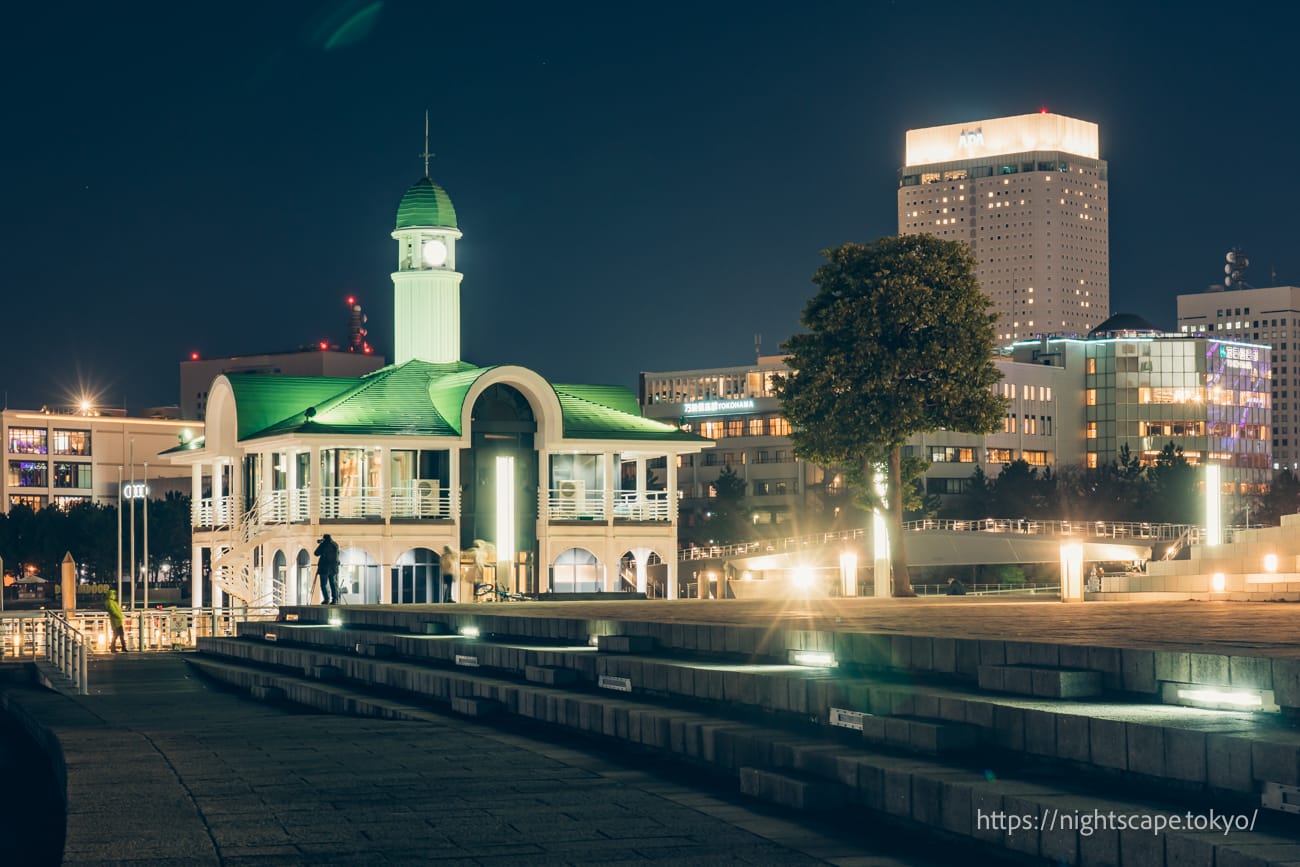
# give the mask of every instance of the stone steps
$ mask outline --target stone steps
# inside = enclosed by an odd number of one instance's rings
[[[840,743],[688,709],[666,707],[618,694],[579,692],[506,679],[473,669],[440,669],[361,656],[330,655],[290,647],[224,639],[217,648],[231,657],[270,659],[279,671],[201,656],[191,661],[201,671],[242,688],[279,688],[288,699],[331,712],[414,719],[433,713],[399,700],[372,696],[353,685],[408,683],[412,699],[428,698],[464,709],[473,705],[631,745],[734,777],[744,792],[781,806],[830,814],[846,806],[846,819],[862,808],[973,846],[973,851],[1001,851],[1068,864],[1283,864],[1300,860],[1300,839],[1292,835],[1260,831],[1229,836],[1196,832],[1105,829],[1082,835],[1074,824],[1082,817],[1111,814],[1150,816],[1184,812],[1132,799],[1101,797],[1049,780],[1001,778],[944,759],[882,755],[868,751],[866,743]],[[343,673],[343,682],[320,683],[286,672],[332,664]],[[1045,827],[1007,832],[1008,817],[1031,817]]]
[[[906,734],[880,735],[881,722],[868,723],[878,745],[939,755],[981,745],[1005,753],[1110,777],[1129,778],[1140,786],[1162,786],[1183,793],[1195,789],[1256,803],[1263,784],[1300,785],[1300,733],[1281,728],[1276,716],[1199,711],[1170,705],[1072,701],[987,694],[959,680],[899,683],[896,676],[854,676],[833,670],[780,665],[737,665],[712,660],[602,653],[590,646],[527,645],[445,635],[438,637],[389,633],[379,629],[303,628],[290,624],[257,624],[248,628],[255,638],[274,632],[277,644],[346,650],[358,645],[392,644],[399,659],[452,665],[458,657],[471,656],[479,667],[510,677],[551,677],[577,688],[598,689],[602,678],[613,678],[640,696],[745,710],[827,725],[831,708],[843,708],[880,717],[905,717],[918,722]],[[987,668],[1053,674],[1076,671],[1018,663]],[[959,739],[967,736],[938,733],[956,725],[971,727],[973,745]]]

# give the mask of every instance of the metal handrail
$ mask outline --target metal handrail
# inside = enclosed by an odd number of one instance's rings
[[[88,694],[88,653],[84,634],[71,623],[59,612],[47,611],[45,615],[46,658],[63,674],[70,679],[78,694]]]
[[[227,637],[235,635],[239,622],[272,620],[279,616],[278,608],[232,606],[220,608],[175,608],[129,609],[125,611],[124,629],[128,647],[134,651],[157,652],[194,648],[199,637]],[[47,658],[53,661],[61,651],[48,626],[49,618],[57,617],[79,634],[88,657],[108,652],[112,631],[107,613],[99,610],[85,611],[13,611],[0,613],[0,661]]]
[[[974,520],[931,519],[903,522],[904,531],[990,532],[1095,538],[1134,539],[1149,541],[1174,541],[1185,537],[1193,544],[1199,543],[1204,531],[1195,525],[1136,522],[1074,521],[1049,521],[1007,518],[990,518]],[[679,560],[683,561],[788,552],[812,547],[852,541],[869,537],[870,529],[855,528],[780,539],[756,541],[731,545],[684,548],[679,553]]]

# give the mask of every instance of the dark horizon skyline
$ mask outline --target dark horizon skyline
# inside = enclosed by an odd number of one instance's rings
[[[1255,286],[1300,284],[1300,252],[1291,241],[1290,205],[1300,182],[1270,155],[1297,138],[1286,57],[1292,12],[1246,3],[1234,8],[1235,45],[1251,62],[1227,61],[1220,15],[1115,4],[1001,5],[996,15],[958,3],[814,3],[800,11],[777,3],[519,8],[507,2],[446,9],[411,2],[286,2],[278,5],[144,6],[124,13],[87,3],[10,12],[2,62],[13,87],[13,132],[0,144],[10,180],[0,256],[10,327],[0,355],[0,386],[10,407],[29,408],[70,400],[79,387],[135,409],[178,402],[178,364],[195,350],[205,357],[282,351],[346,338],[346,295],[359,297],[376,351],[392,358],[393,217],[402,192],[422,174],[423,112],[431,111],[431,176],[448,191],[461,221],[462,343],[469,362],[522,364],[555,381],[635,384],[638,371],[733,365],[752,361],[755,333],[771,355],[796,329],[821,249],[896,232],[896,187],[906,129],[1048,110],[1098,123],[1110,177],[1111,312],[1133,312],[1167,329],[1175,325],[1175,297],[1221,281],[1224,252],[1241,245],[1255,264],[1245,278]]]

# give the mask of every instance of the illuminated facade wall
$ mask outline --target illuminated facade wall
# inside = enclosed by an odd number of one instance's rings
[[[1060,363],[1075,371],[1074,383],[1083,407],[1083,460],[1086,468],[1104,467],[1116,461],[1125,445],[1143,464],[1151,464],[1168,442],[1183,449],[1184,457],[1195,466],[1211,461],[1221,465],[1225,494],[1260,494],[1271,481],[1271,361],[1268,347],[1199,337],[1161,335],[1072,340],[1056,340],[1018,344],[1012,349],[1016,359],[1036,363]]]
[[[1274,469],[1300,470],[1300,370],[1293,369],[1292,362],[1300,359],[1300,346],[1295,343],[1300,334],[1300,287],[1280,286],[1226,291],[1212,291],[1178,296],[1178,326],[1180,333],[1205,335],[1266,344],[1271,347],[1270,356],[1273,365],[1271,449]]]
[[[810,488],[817,492],[829,480],[823,468],[795,459],[789,426],[773,387],[774,376],[789,373],[782,356],[761,357],[757,364],[715,368],[642,373],[640,377],[640,400],[644,416],[676,425],[715,441],[715,447],[694,455],[683,455],[677,473],[682,525],[687,528],[700,521],[714,494],[714,482],[728,465],[746,482],[746,505],[755,512],[758,524],[780,524],[790,521],[794,513],[808,505]]]
[[[0,432],[4,445],[5,473],[0,479],[0,511],[7,513],[14,504],[23,504],[37,510],[51,506],[67,509],[85,501],[115,506],[118,496],[118,470],[122,467],[123,483],[143,482],[148,474],[150,497],[160,499],[170,491],[189,493],[189,471],[172,465],[159,456],[162,451],[175,447],[183,436],[203,436],[203,424],[173,420],[132,418],[122,416],[5,410],[0,415]]]
[[[1006,343],[1043,334],[1083,335],[1109,316],[1108,165],[1099,156],[1097,124],[1045,113],[908,131],[905,165],[899,171],[898,233],[925,233],[970,244],[977,260],[976,277],[1000,315],[996,328],[997,339]]]

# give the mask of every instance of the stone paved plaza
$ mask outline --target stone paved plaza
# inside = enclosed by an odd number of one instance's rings
[[[887,855],[720,797],[698,788],[568,747],[452,717],[410,722],[291,712],[216,688],[195,675],[179,654],[133,655],[99,658],[91,668],[92,696],[72,697],[21,686],[3,696],[9,709],[35,718],[57,735],[67,766],[69,809],[65,864],[429,864],[716,863],[905,865],[941,862]],[[6,864],[34,864],[22,855]]]

